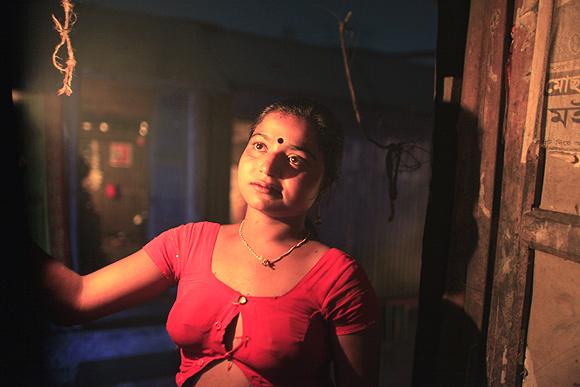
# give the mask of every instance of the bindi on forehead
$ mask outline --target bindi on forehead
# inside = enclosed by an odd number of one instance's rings
[[[279,144],[283,144],[284,143],[284,139],[282,138],[278,138],[277,141]]]

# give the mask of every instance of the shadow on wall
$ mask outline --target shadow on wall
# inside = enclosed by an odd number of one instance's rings
[[[480,188],[481,141],[477,120],[473,115],[447,103],[440,103],[437,110],[433,138],[433,169],[423,243],[423,249],[419,317],[416,340],[413,379],[413,387],[442,387],[465,386],[483,387],[487,384],[485,378],[484,334],[465,310],[467,269],[477,252],[480,231],[473,212],[479,202]],[[487,275],[484,267],[482,275]]]

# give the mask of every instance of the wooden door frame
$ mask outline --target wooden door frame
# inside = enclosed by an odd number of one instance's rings
[[[545,160],[544,134],[542,127],[542,113],[544,106],[544,91],[551,41],[551,28],[555,4],[555,0],[523,1],[516,1],[509,70],[508,95],[506,99],[506,118],[504,130],[505,152],[501,195],[502,199],[497,240],[486,354],[488,385],[493,386],[520,386],[526,374],[524,365],[528,322],[530,314],[534,259],[534,251],[538,250],[580,263],[580,217],[546,210],[539,208]]]
[[[456,127],[457,144],[446,138],[455,134],[451,131],[441,132],[436,121],[433,140],[435,149],[437,144],[447,146],[448,153],[457,154],[454,179],[441,171],[441,165],[450,167],[439,159],[433,161],[433,179],[424,237],[419,316],[415,351],[414,386],[437,385],[440,370],[437,364],[445,354],[445,347],[453,344],[444,341],[446,315],[443,307],[450,282],[464,279],[464,299],[453,300],[465,316],[480,329],[481,364],[485,371],[478,385],[501,386],[521,386],[525,370],[524,365],[534,263],[534,250],[541,250],[580,263],[580,220],[575,216],[539,209],[545,159],[542,128],[543,96],[550,45],[554,0],[471,0],[465,52],[463,78],[452,78],[442,72],[438,50],[438,71],[436,75],[436,116],[445,121],[439,124],[442,128]],[[443,196],[437,196],[445,177],[455,186],[450,219],[438,209],[448,203]],[[472,218],[478,229],[475,249],[459,260],[462,244],[473,243],[473,237],[461,227],[466,218]],[[478,201],[474,202],[464,194],[471,193],[469,175],[480,173]],[[464,154],[477,135],[480,158],[477,162]],[[449,100],[445,100],[445,82],[450,79],[454,86]],[[453,106],[460,112],[459,117],[443,115]],[[461,82],[461,97],[457,98],[456,82]],[[467,382],[471,369],[468,363],[465,369]],[[448,8],[454,6],[444,1],[438,5]],[[439,20],[447,27],[451,20]],[[450,242],[442,232],[448,230]]]

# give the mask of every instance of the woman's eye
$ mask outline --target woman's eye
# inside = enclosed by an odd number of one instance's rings
[[[260,151],[264,149],[265,148],[265,144],[264,144],[260,142],[256,142],[253,144],[253,148],[256,150]]]
[[[289,162],[294,166],[302,166],[304,161],[301,157],[293,155],[288,157]]]

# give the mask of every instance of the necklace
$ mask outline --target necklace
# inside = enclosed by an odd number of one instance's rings
[[[238,232],[241,241],[251,254],[255,256],[262,265],[267,267],[274,268],[275,263],[279,261],[291,253],[295,249],[301,246],[306,243],[310,235],[308,231],[305,237],[300,241],[293,246],[286,252],[271,260],[266,258],[261,255],[257,254],[247,242],[243,236],[242,231],[245,219],[240,223],[240,226]]]

